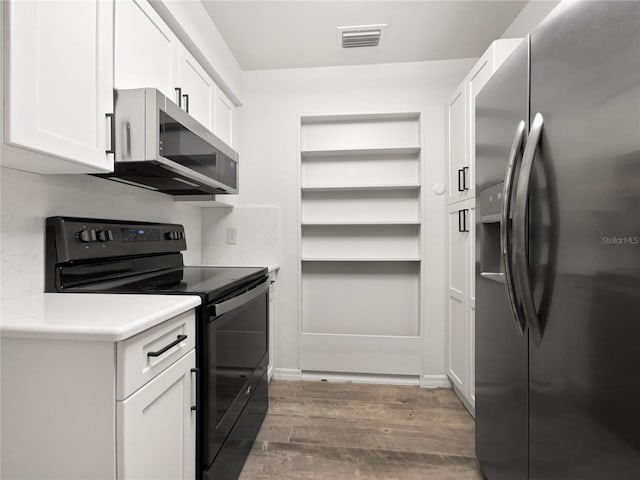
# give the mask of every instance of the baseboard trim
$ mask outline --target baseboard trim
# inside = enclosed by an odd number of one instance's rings
[[[273,370],[274,370],[272,365],[268,365],[267,372],[267,379],[270,383],[273,378]]]
[[[419,377],[410,375],[386,375],[351,373],[323,372],[313,371],[303,371],[299,369],[279,368],[273,368],[269,370],[269,379],[291,381],[324,381],[337,383],[344,382],[387,385],[416,386],[423,388],[452,388],[452,384],[446,375],[423,375]]]
[[[273,368],[273,379],[277,380],[298,381],[324,381],[338,383],[343,383],[347,382],[369,384],[393,385],[420,386],[419,377],[415,376],[366,374],[354,373],[320,372],[316,371],[304,371],[297,369]]]
[[[302,373],[300,369],[276,368],[272,368],[272,378],[276,380],[298,381],[302,380]]]
[[[453,386],[453,390],[456,395],[460,400],[471,415],[474,419],[475,417],[475,409],[465,397],[458,389],[454,384]]]
[[[452,384],[446,375],[422,375],[419,380],[419,386],[422,388],[452,388]]]
[[[302,371],[302,380],[307,381],[325,381],[338,383],[343,382],[386,385],[395,385],[418,386],[419,382],[418,376],[392,375],[364,374],[356,373],[317,372],[317,371]]]

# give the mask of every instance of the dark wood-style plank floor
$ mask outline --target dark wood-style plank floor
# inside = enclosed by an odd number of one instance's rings
[[[273,381],[270,386],[270,409],[239,480],[281,480],[296,479],[331,480],[356,479],[379,480],[481,480],[474,449],[474,421],[451,390],[443,389],[422,389],[415,387],[370,385],[345,383]]]

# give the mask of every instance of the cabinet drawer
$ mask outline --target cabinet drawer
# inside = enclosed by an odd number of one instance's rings
[[[191,310],[117,344],[117,400],[124,400],[135,391],[162,372],[195,347],[195,311]]]

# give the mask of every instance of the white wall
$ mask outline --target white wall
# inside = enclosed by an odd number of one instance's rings
[[[202,262],[207,265],[232,266],[262,266],[273,267],[279,265],[279,217],[280,213],[278,207],[268,206],[244,207],[238,206],[233,209],[223,208],[203,208],[202,213]],[[227,244],[227,228],[236,228],[236,244]]]
[[[515,38],[524,37],[532,31],[560,2],[553,0],[530,0],[514,20],[505,31],[501,38]]]
[[[3,299],[44,292],[44,246],[45,218],[54,215],[96,218],[153,221],[181,223],[185,226],[188,250],[185,254],[185,263],[199,263],[201,259],[201,216],[199,208],[174,203],[170,196],[116,183],[111,181],[84,175],[41,175],[22,172],[0,166],[0,253],[1,267],[0,274],[1,295]]]
[[[238,201],[240,205],[266,204],[279,206],[281,210],[280,245],[280,270],[278,280],[275,368],[299,368],[298,343],[298,178],[298,124],[300,115],[408,111],[422,112],[424,156],[425,161],[423,218],[424,226],[426,276],[423,288],[426,298],[422,327],[424,339],[424,375],[441,375],[445,373],[445,335],[443,281],[444,275],[444,196],[436,196],[431,189],[435,183],[444,184],[445,124],[445,106],[447,98],[474,64],[475,59],[379,65],[252,71],[243,73],[243,106],[238,111],[239,144],[241,155],[242,186]]]

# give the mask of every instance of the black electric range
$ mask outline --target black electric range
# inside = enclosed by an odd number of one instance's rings
[[[49,217],[46,222],[45,288],[46,292],[194,295],[201,296],[202,304],[196,311],[197,407],[196,470],[198,479],[232,480],[238,477],[268,408],[267,366],[268,362],[268,273],[267,268],[184,266],[181,252],[187,249],[183,225],[64,217]]]

